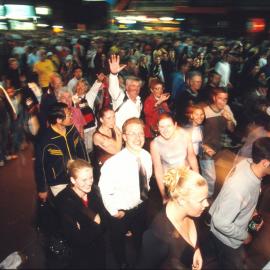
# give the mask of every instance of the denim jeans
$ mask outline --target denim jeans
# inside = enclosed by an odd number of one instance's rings
[[[216,178],[216,176],[215,163],[213,159],[209,158],[210,159],[200,159],[199,164],[200,162],[201,173],[202,175],[206,180],[208,184],[208,197],[211,197],[214,193]]]

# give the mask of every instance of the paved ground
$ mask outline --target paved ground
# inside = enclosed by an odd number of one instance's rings
[[[33,165],[31,148],[29,148],[21,152],[18,159],[14,161],[9,161],[6,166],[0,169],[0,211],[1,215],[0,230],[0,237],[1,241],[0,250],[0,261],[2,261],[6,256],[15,251],[20,251],[28,256],[28,261],[23,268],[28,269],[43,269],[47,268],[46,261],[42,247],[41,234],[35,229],[34,222],[36,197],[35,190],[35,184],[33,178]],[[262,212],[265,222],[264,226],[260,232],[255,236],[254,240],[247,250],[247,269],[261,269],[264,264],[270,259],[270,186],[266,184],[263,190],[263,195],[260,204],[260,208]],[[233,159],[233,153],[229,151],[225,151],[222,158],[218,158],[217,169],[220,186],[224,177],[229,170]],[[216,269],[215,260],[211,253],[207,251],[207,256],[205,259],[204,269]],[[108,250],[108,267],[112,268],[114,265],[110,250]],[[207,227],[202,227],[201,231],[202,239],[207,240]],[[130,260],[134,260],[134,254],[129,246],[128,249]],[[152,202],[152,206],[155,207],[155,202]]]

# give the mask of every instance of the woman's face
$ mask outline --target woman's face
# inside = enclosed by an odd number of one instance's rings
[[[93,181],[93,170],[90,168],[83,168],[77,173],[77,177],[76,178],[72,178],[72,182],[74,186],[74,188],[81,192],[86,194],[90,192],[92,187]]]
[[[154,85],[154,87],[150,89],[153,94],[155,98],[159,99],[163,93],[163,89],[164,90],[162,85],[161,84],[158,84]]]
[[[195,109],[191,115],[191,119],[194,126],[198,126],[201,125],[204,120],[205,116],[203,109]]]
[[[160,133],[160,134],[164,139],[169,140],[174,134],[176,130],[177,125],[173,121],[171,118],[163,118],[165,119],[161,119],[158,124],[158,129]]]
[[[107,128],[114,128],[115,124],[115,115],[114,111],[110,110],[108,111],[106,111],[103,117],[100,119],[103,126],[105,126]]]
[[[191,217],[199,217],[203,212],[209,205],[207,198],[208,196],[208,189],[207,185],[205,185],[203,186],[194,188],[191,193],[192,194],[188,195],[186,199],[184,199],[184,206],[186,210],[187,215]]]

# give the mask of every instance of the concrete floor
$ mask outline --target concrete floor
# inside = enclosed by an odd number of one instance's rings
[[[0,250],[0,262],[10,254],[15,251],[20,251],[28,256],[28,260],[23,267],[25,269],[47,269],[47,265],[42,245],[42,238],[40,234],[34,226],[35,208],[36,199],[35,184],[33,176],[33,164],[31,147],[29,147],[20,153],[18,159],[13,161],[8,161],[6,165],[0,168],[0,211],[1,215],[0,230],[0,237],[1,241]],[[253,242],[247,247],[247,269],[261,269],[270,258],[270,185],[265,185],[263,189],[260,207],[265,223],[261,231],[255,235]],[[225,150],[217,162],[218,190],[221,185],[226,174],[229,171],[234,155],[231,151]],[[210,252],[206,254],[204,269],[216,269],[215,260]],[[203,238],[207,237],[207,228],[205,227],[200,229]],[[114,268],[113,259],[109,256],[108,268]],[[131,261],[133,256],[133,252],[129,250]],[[154,207],[157,205],[154,201],[152,205]]]

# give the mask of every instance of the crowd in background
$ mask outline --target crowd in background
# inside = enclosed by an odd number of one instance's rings
[[[202,266],[200,251],[196,249],[196,237],[187,237],[178,227],[178,220],[174,220],[176,214],[182,215],[188,232],[194,233],[194,225],[188,216],[200,216],[200,211],[192,213],[190,209],[178,213],[172,200],[182,198],[177,190],[186,189],[185,178],[199,178],[192,185],[203,187],[196,196],[201,197],[203,209],[214,200],[216,175],[215,168],[215,157],[225,148],[239,151],[235,164],[243,166],[242,159],[253,158],[252,145],[259,137],[269,137],[270,105],[269,101],[270,71],[270,43],[266,39],[259,42],[246,38],[232,40],[224,38],[168,33],[110,33],[80,34],[72,33],[49,37],[42,34],[33,37],[7,34],[1,38],[0,73],[1,78],[0,97],[0,167],[10,160],[18,158],[18,154],[31,142],[34,146],[33,158],[36,162],[35,168],[39,198],[46,202],[48,195],[47,185],[63,211],[72,211],[65,208],[65,199],[73,196],[70,190],[62,194],[66,179],[70,177],[67,173],[67,166],[71,173],[71,181],[76,194],[82,194],[85,207],[89,201],[80,190],[79,174],[67,160],[80,158],[93,164],[94,183],[99,185],[102,199],[101,207],[107,210],[98,217],[82,210],[82,223],[75,226],[80,231],[86,214],[92,220],[91,227],[100,236],[103,230],[96,227],[103,215],[125,220],[125,225],[133,224],[134,213],[128,213],[119,208],[116,212],[111,203],[109,189],[105,183],[105,177],[114,177],[113,167],[128,173],[121,166],[133,169],[132,158],[121,151],[144,147],[150,153],[144,154],[143,159],[147,163],[146,174],[149,182],[152,172],[152,162],[155,181],[162,203],[170,214],[160,213],[146,236],[146,247],[154,245],[151,241],[157,241],[163,248],[166,240],[153,238],[153,232],[159,231],[160,222],[166,224],[168,233],[171,229],[167,217],[182,236],[194,249],[193,268],[199,270]],[[121,233],[131,233],[120,228],[123,224],[109,218],[112,232],[120,235],[115,239],[111,239],[113,247],[117,241],[115,258],[124,269],[126,262],[119,245]],[[139,267],[156,267],[151,260],[151,254],[147,248],[147,260],[139,259]],[[64,137],[68,146],[67,153],[62,154],[60,143],[53,139],[60,135]],[[68,231],[74,233],[72,240],[81,244],[85,242],[74,232],[74,228],[64,227]],[[169,170],[185,165],[191,170],[176,173]],[[81,161],[76,166],[88,172],[92,167]],[[258,157],[257,163],[270,158],[257,153]],[[170,183],[176,179],[185,179],[179,185]],[[77,245],[76,262],[82,254]],[[99,238],[98,245],[104,253],[103,242]],[[63,161],[50,158],[63,155]],[[172,267],[176,266],[171,261],[163,265]],[[249,208],[255,210],[257,198]],[[87,234],[92,240],[96,237],[87,230]],[[51,156],[44,157],[45,147]],[[211,223],[211,231],[216,236],[213,223]],[[260,176],[268,175],[269,171],[264,171]],[[173,240],[168,245],[178,246]],[[189,195],[185,194],[184,206]],[[134,118],[144,120],[139,123]]]

